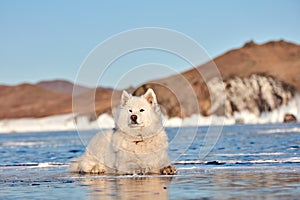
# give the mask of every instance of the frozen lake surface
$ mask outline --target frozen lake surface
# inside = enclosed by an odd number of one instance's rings
[[[210,138],[217,142],[210,153],[204,159],[201,151],[209,127],[190,128],[166,128],[170,141],[170,154],[178,171],[177,176],[144,176],[80,175],[68,173],[67,169],[70,159],[76,157],[84,152],[84,147],[82,143],[86,143],[97,131],[84,131],[79,134],[75,131],[0,134],[0,186],[1,190],[0,199],[144,199],[200,199],[204,198],[223,199],[297,199],[300,195],[300,124],[292,124],[239,125],[225,126],[219,138]],[[177,140],[178,134],[182,135]],[[196,129],[196,137],[193,136]]]

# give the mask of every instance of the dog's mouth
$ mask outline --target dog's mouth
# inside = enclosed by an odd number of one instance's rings
[[[142,127],[145,125],[142,123],[140,123],[132,121],[129,125],[129,127],[133,128],[137,128]]]

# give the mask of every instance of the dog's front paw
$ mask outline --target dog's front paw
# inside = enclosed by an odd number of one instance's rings
[[[139,168],[141,169],[136,169],[133,174],[140,175],[145,175],[149,173],[150,169],[148,168]]]
[[[166,175],[175,175],[177,173],[177,169],[174,167],[170,165],[170,166],[165,167],[160,170],[161,172],[161,174]]]
[[[91,174],[104,174],[105,172],[105,168],[101,165],[97,165],[93,166],[93,167],[90,171]]]

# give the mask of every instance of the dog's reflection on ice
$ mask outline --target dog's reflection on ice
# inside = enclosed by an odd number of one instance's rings
[[[122,177],[116,178],[114,177],[110,178],[106,177],[104,178],[95,176],[95,178],[93,177],[81,179],[80,182],[88,187],[88,196],[92,199],[125,199],[132,200],[130,199],[149,200],[155,200],[168,199],[169,184],[172,178],[170,177]]]

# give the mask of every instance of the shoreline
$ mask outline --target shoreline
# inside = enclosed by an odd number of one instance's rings
[[[0,120],[0,134],[11,133],[34,132],[57,131],[91,130],[106,129],[114,128],[115,123],[113,117],[106,113],[102,114],[94,121],[90,121],[88,116],[77,115],[72,113],[67,114],[50,116],[42,118],[31,118],[9,119]],[[286,105],[284,105],[270,112],[262,113],[259,117],[248,111],[235,112],[233,116],[229,117],[212,115],[207,117],[197,114],[192,115],[187,118],[168,118],[162,115],[164,127],[211,126],[221,126],[239,124],[254,124],[283,123],[284,115],[289,113],[295,115],[299,123],[300,117],[300,95],[298,95]]]

